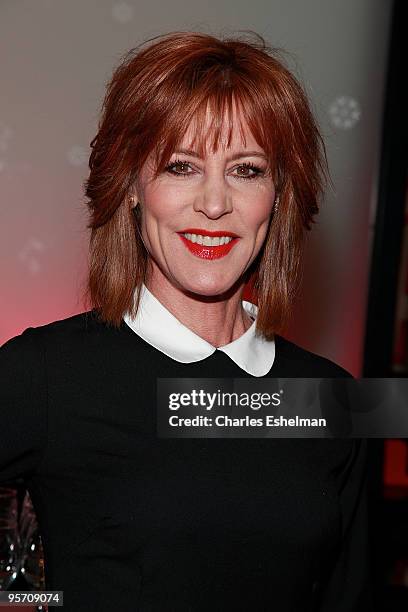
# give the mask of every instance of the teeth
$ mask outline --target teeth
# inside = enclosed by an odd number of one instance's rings
[[[207,246],[217,246],[229,243],[232,239],[232,237],[225,236],[219,237],[215,237],[205,236],[187,233],[184,234],[184,237],[194,243],[201,244]]]

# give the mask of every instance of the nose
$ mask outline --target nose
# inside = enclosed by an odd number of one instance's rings
[[[218,175],[205,178],[201,184],[195,198],[193,207],[195,211],[204,213],[208,218],[215,219],[232,212],[233,208],[232,196],[224,177]]]

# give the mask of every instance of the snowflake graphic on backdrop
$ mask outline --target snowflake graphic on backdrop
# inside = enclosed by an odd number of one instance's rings
[[[18,252],[18,258],[21,262],[28,270],[32,275],[38,274],[40,271],[42,266],[41,261],[41,256],[45,250],[45,246],[42,241],[35,237],[31,237],[24,245],[22,249]]]
[[[336,98],[330,106],[329,109],[329,114],[332,125],[338,129],[347,130],[353,128],[359,120],[361,116],[361,109],[357,100],[352,97],[343,95]]]
[[[132,6],[125,2],[118,2],[113,5],[112,10],[112,17],[117,21],[124,24],[129,22],[132,20],[134,11]]]

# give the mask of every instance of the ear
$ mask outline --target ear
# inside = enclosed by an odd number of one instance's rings
[[[130,208],[131,209],[133,209],[137,207],[138,205],[138,198],[136,192],[133,190],[132,190],[127,197]]]
[[[128,188],[128,195],[132,203],[132,207],[136,206],[139,201],[139,195],[141,195],[141,191],[139,181],[139,177],[137,174],[133,179],[131,183]]]

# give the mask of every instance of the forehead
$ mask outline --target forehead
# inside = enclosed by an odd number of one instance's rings
[[[223,150],[238,150],[247,149],[263,151],[262,147],[258,144],[251,131],[241,109],[234,102],[231,114],[227,108],[221,116],[215,114],[208,104],[205,113],[200,114],[198,113],[193,117],[186,131],[179,141],[178,146],[184,149],[189,149],[197,151],[200,155],[205,156],[220,149]]]

